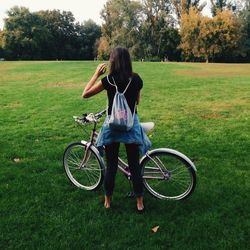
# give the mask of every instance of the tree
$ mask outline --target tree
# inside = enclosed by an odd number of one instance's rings
[[[223,10],[225,11],[218,12],[216,16],[214,18],[215,27],[216,27],[213,32],[215,39],[214,37],[215,42],[219,47],[218,53],[215,54],[214,57],[216,61],[225,61],[223,62],[231,61],[229,62],[235,61],[235,60],[239,55],[243,53],[242,48],[240,41],[242,36],[242,34],[241,30],[242,24],[240,20],[236,14],[235,14],[230,10]]]
[[[4,48],[8,57],[14,59],[23,59],[21,58],[29,59],[33,59],[29,56],[37,49],[37,44],[32,31],[34,26],[33,25],[37,20],[33,17],[27,8],[23,7],[19,7],[15,6],[8,11],[8,18],[5,19],[5,27],[3,33],[3,40]]]
[[[96,41],[100,38],[101,34],[101,27],[96,24],[93,20],[89,20],[84,22],[84,24],[80,25],[77,26],[78,42],[78,52],[80,56],[80,58],[87,60],[93,59],[97,56]]]
[[[26,7],[13,7],[7,12],[8,16],[5,20],[4,29],[2,33],[2,45],[7,59],[87,59],[94,59],[94,45],[100,36],[100,27],[92,21],[88,21],[81,25],[79,23],[75,23],[75,19],[72,13],[70,12],[55,10],[40,11],[31,13]]]
[[[199,44],[197,39],[198,39],[200,31],[200,26],[202,17],[201,12],[200,12],[195,8],[191,8],[189,12],[189,13],[182,14],[181,19],[180,28],[181,42],[180,47],[184,56],[186,60],[190,60],[193,57],[200,57],[199,50]]]
[[[218,13],[214,18],[204,17],[197,9],[191,8],[189,14],[183,14],[181,21],[181,44],[180,46],[183,50],[184,56],[188,59],[194,57],[207,60],[206,61],[214,60],[215,57],[219,57],[225,55],[229,53],[238,53],[238,43],[240,39],[241,35],[239,28],[240,24],[238,19],[235,14],[228,10],[223,11]]]
[[[143,20],[142,24],[140,28],[140,39],[142,42],[140,47],[143,49],[140,56],[153,60],[160,60],[160,58],[164,58],[168,54],[167,49],[168,51],[170,43],[167,42],[171,40],[175,40],[175,38],[171,38],[170,37],[168,41],[168,35],[173,35],[174,21],[170,13],[171,6],[170,1],[152,0],[143,0],[142,2]]]
[[[191,8],[193,7],[199,10],[200,12],[206,6],[206,2],[200,3],[200,0],[171,0],[173,8],[173,11],[177,18],[178,25],[180,22],[182,14],[188,14],[190,9]]]
[[[4,39],[5,49],[9,58],[12,59],[46,59],[69,58],[72,52],[70,48],[70,40],[74,40],[70,36],[74,35],[74,18],[71,12],[66,12],[60,13],[60,11],[43,11],[31,13],[28,8],[15,6],[8,11],[8,16],[5,20],[4,33]]]
[[[45,56],[50,56],[51,59],[73,59],[77,53],[74,47],[75,42],[77,37],[75,30],[75,19],[73,15],[70,11],[64,11],[60,12],[59,10],[53,10],[51,11],[47,10],[45,11],[39,11],[38,14],[42,18],[43,22],[43,26],[47,31],[50,37],[47,41],[43,48],[43,53],[48,54]]]
[[[175,27],[174,19],[171,14],[171,4],[170,0],[143,0],[139,1],[121,0],[108,0],[101,14],[104,21],[102,28],[102,37],[99,43],[98,54],[100,58],[107,58],[111,48],[120,45],[128,48],[133,58],[145,58],[149,60],[159,60],[167,56],[169,59],[174,60],[179,59],[180,52],[176,49],[180,41],[180,37],[178,31]]]
[[[210,0],[211,2],[211,11],[213,16],[216,16],[217,12],[221,12],[225,10],[231,10],[232,12],[236,12],[236,13],[242,10],[243,6],[242,2],[245,0]]]
[[[240,15],[240,17],[242,21],[241,31],[242,33],[242,37],[240,41],[241,49],[242,47],[242,52],[241,56],[243,57],[242,60],[248,62],[250,62],[250,1],[248,0],[246,0],[245,5],[242,9]]]
[[[102,28],[102,38],[99,46],[102,46],[97,50],[102,52],[101,56],[106,56],[103,50],[108,45],[107,49],[109,52],[111,48],[118,46],[122,46],[126,47],[130,50],[132,57],[135,56],[137,50],[139,46],[138,41],[139,29],[141,18],[141,6],[139,2],[132,1],[128,0],[108,0],[103,9],[101,15],[104,21]]]
[[[111,49],[108,41],[106,38],[107,37],[102,36],[99,41],[97,50],[98,56],[99,59],[104,60],[108,60],[109,56],[111,51],[109,50]]]
[[[3,32],[0,28],[0,58],[4,58],[4,52],[3,45],[4,47],[3,42]]]
[[[213,16],[215,16],[218,11],[220,11],[220,12],[224,10],[226,8],[227,4],[227,1],[229,0],[210,0],[211,2],[211,11]]]

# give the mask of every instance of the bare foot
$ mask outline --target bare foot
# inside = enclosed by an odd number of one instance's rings
[[[143,197],[141,196],[142,197],[137,197],[137,210],[139,211],[143,211],[144,209],[143,201]]]
[[[105,195],[104,207],[107,209],[110,208],[111,196],[107,196]]]

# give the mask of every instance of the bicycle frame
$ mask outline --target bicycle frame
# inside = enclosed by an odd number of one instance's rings
[[[98,134],[97,130],[96,132],[96,127],[97,123],[95,122],[94,121],[94,126],[91,133],[90,140],[89,142],[84,141],[80,141],[84,144],[87,145],[87,146],[83,160],[81,164],[81,166],[82,168],[87,161],[89,156],[89,150],[88,150],[90,147],[95,149],[94,151],[98,152],[98,156],[99,155],[99,151],[97,149],[95,145]],[[130,172],[128,164],[125,162],[119,157],[118,158],[118,168],[129,180],[131,177],[131,172]],[[153,168],[156,170],[160,170],[164,177],[160,178],[161,179],[165,179],[168,178],[168,174],[166,178],[166,175],[158,163],[154,161],[157,167]],[[148,176],[145,178],[150,179],[159,179],[159,178],[160,177],[152,176]],[[147,152],[141,160],[140,159],[140,164],[144,158],[147,157],[151,158]],[[105,167],[105,164],[102,158],[102,161],[101,161],[104,167]]]
[[[196,168],[193,162],[185,155],[175,150],[168,148],[159,148],[148,151],[144,156],[142,156],[139,163],[141,167],[144,187],[155,197],[160,198],[158,199],[180,200],[187,198],[194,190],[196,183]],[[81,117],[74,116],[75,121],[80,125],[84,125],[92,123],[90,130],[88,128],[89,136],[90,136],[87,141],[83,140],[69,144],[64,152],[63,161],[64,169],[69,180],[76,186],[85,190],[95,190],[101,186],[102,184],[106,167],[105,162],[96,145],[96,142],[98,137],[97,124],[106,111],[102,111],[95,114],[85,114]],[[131,173],[127,161],[122,158],[118,157],[118,168],[125,176],[129,181],[131,178]],[[149,122],[140,124],[145,132],[149,131],[154,127],[154,123]]]
[[[145,175],[143,176],[144,179],[153,179],[166,180],[170,178],[170,172],[166,170],[164,164],[159,160],[161,159],[154,160],[150,155],[156,151],[154,150],[150,151],[148,151],[140,160],[140,164],[147,158],[151,159],[154,163],[156,167],[149,167],[146,169],[155,170],[155,172],[149,172],[152,174],[159,174],[159,170],[162,175],[160,178],[159,176]],[[80,141],[84,144],[87,145],[87,146],[83,160],[80,167],[84,167],[84,165],[87,161],[89,156],[89,150],[87,149],[91,148],[95,153],[97,153],[100,163],[103,164],[104,170],[105,168],[105,164],[102,157],[100,155],[98,150],[95,145],[98,134],[96,130],[97,125],[97,121],[94,121],[94,126],[92,130],[89,142],[84,141]],[[119,157],[118,158],[118,168],[129,180],[131,177],[131,172],[130,172],[128,164],[125,162]],[[189,158],[183,154],[177,151],[171,149],[159,149],[161,150],[166,150],[171,153],[175,155],[179,156],[188,162],[195,171],[197,171],[195,165],[191,162]],[[144,172],[144,174],[148,173]]]
[[[96,150],[93,151],[97,151],[99,156],[99,152],[96,147],[95,145],[98,134],[98,133],[96,130],[97,122],[94,122],[94,126],[92,129],[90,138],[89,142],[82,140],[81,142],[87,146],[83,160],[81,164],[81,168],[87,162],[88,158],[88,154],[89,150],[88,150],[91,146],[92,150],[93,150],[94,147]],[[118,158],[118,169],[124,174],[125,174],[128,179],[132,178],[131,177],[131,175],[128,164],[125,162],[119,157]],[[101,161],[104,165],[105,168],[105,164],[103,160]]]

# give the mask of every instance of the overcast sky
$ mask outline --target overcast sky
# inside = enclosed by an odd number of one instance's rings
[[[3,29],[3,19],[7,16],[5,12],[15,5],[27,7],[31,12],[35,11],[44,10],[51,10],[56,9],[68,11],[72,12],[76,20],[77,21],[82,22],[86,20],[91,19],[95,21],[96,23],[101,24],[100,13],[103,7],[107,0],[0,0],[0,28]]]
[[[56,9],[68,11],[72,12],[76,20],[77,21],[82,22],[86,20],[90,19],[94,20],[97,24],[101,24],[102,20],[100,18],[100,12],[103,8],[104,5],[107,0],[0,0],[0,28],[3,29],[3,19],[7,16],[5,12],[15,5],[27,7],[31,12],[35,11],[44,10],[51,10]],[[208,3],[211,0],[207,0]]]

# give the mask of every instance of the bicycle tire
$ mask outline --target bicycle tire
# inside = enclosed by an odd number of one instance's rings
[[[87,147],[87,142],[76,142],[71,144],[64,150],[63,161],[64,169],[67,176],[71,183],[77,187],[89,191],[98,189],[101,185],[103,181],[104,173],[104,168],[100,158],[97,153],[93,146]],[[86,159],[83,165],[83,159],[86,154]],[[85,150],[88,148],[88,151]]]
[[[195,188],[196,184],[196,174],[194,165],[187,157],[180,153],[174,150],[168,149],[157,149],[148,153],[142,161],[141,163],[143,179],[144,186],[148,192],[157,198],[165,200],[181,200],[185,199],[191,195]]]

